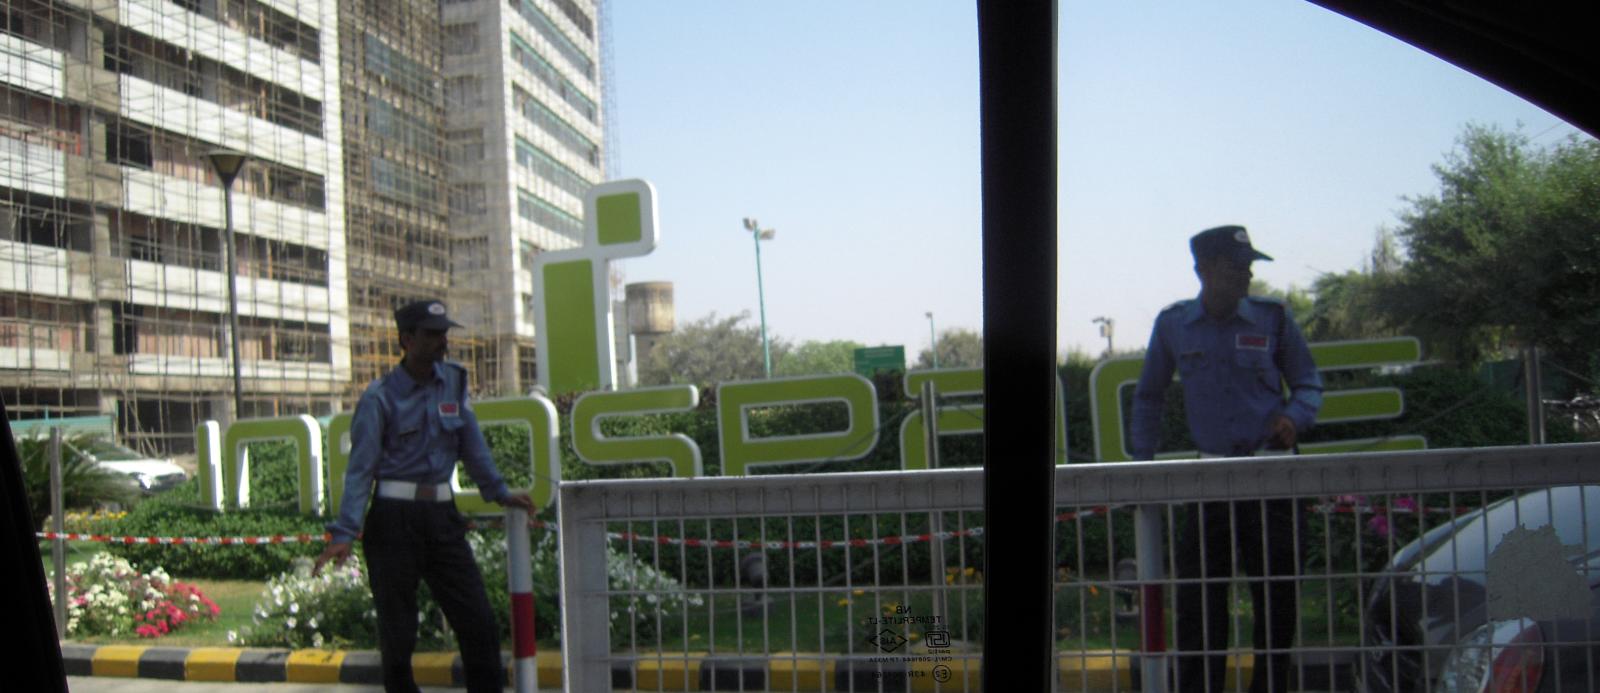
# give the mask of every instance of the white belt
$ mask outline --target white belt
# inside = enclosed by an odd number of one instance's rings
[[[379,480],[377,487],[376,495],[383,498],[402,500],[413,500],[447,502],[453,499],[451,484],[447,482],[435,484],[419,484],[415,482],[396,480]]]

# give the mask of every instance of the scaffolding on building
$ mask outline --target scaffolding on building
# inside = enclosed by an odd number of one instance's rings
[[[0,392],[13,419],[114,415],[121,437],[153,454],[189,453],[201,421],[307,413],[320,416],[351,407],[368,384],[401,358],[392,310],[411,300],[444,297],[467,329],[452,332],[452,357],[468,366],[479,397],[526,393],[535,373],[528,266],[536,253],[581,242],[582,192],[605,177],[606,83],[596,72],[607,9],[591,0],[516,0],[510,3],[439,3],[434,0],[7,0],[0,12]],[[208,157],[221,148],[245,153],[249,160],[227,194]],[[229,301],[226,249],[231,236],[237,257],[237,301]],[[232,346],[238,343],[241,411],[232,411]],[[481,122],[456,128],[451,118],[475,108]],[[486,76],[521,69],[497,84]]]
[[[341,132],[337,74],[328,68],[339,59],[332,6],[307,0],[7,0],[0,23],[0,367],[0,392],[15,419],[113,414],[123,438],[149,452],[179,454],[191,451],[197,423],[232,416],[230,340],[238,340],[244,417],[336,411],[351,374],[344,253],[342,165],[331,142]],[[228,329],[225,194],[207,154],[220,149],[241,150],[250,160],[233,186],[232,227],[236,245],[239,335]]]

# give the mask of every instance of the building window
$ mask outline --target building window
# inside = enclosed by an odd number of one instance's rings
[[[528,92],[520,87],[514,85],[513,93],[514,105],[524,118],[546,132],[568,149],[576,154],[592,165],[599,166],[599,146],[592,142],[579,131],[537,100]]]
[[[574,0],[554,0],[554,4],[586,37],[593,39],[593,20]]]
[[[477,53],[479,49],[479,34],[477,22],[445,25],[443,29],[443,46],[445,55],[469,55]]]
[[[583,221],[525,190],[518,189],[518,212],[519,216],[578,243],[583,243]]]
[[[446,161],[451,164],[470,164],[482,161],[486,158],[486,151],[483,128],[452,131],[447,133]]]
[[[487,213],[487,190],[485,185],[481,183],[467,183],[450,187],[449,197],[449,211],[451,215],[481,215]]]
[[[397,89],[431,102],[436,98],[436,72],[390,47],[375,35],[368,32],[364,37],[366,70]]]
[[[592,184],[574,171],[557,161],[548,154],[518,136],[516,140],[516,162],[525,169],[550,182],[560,189],[580,198],[584,197]]]
[[[594,102],[586,97],[574,83],[564,77],[517,34],[512,32],[511,37],[513,58],[525,69],[536,77],[559,96],[570,106],[592,123],[597,123],[598,109]]]
[[[595,66],[593,61],[559,29],[551,18],[533,4],[532,0],[510,0],[511,4],[527,22],[547,41],[553,46],[560,55],[583,75],[592,81],[595,77]]]
[[[483,105],[483,80],[481,76],[472,75],[449,78],[445,84],[445,98],[447,107],[456,108],[464,108],[479,107]]]

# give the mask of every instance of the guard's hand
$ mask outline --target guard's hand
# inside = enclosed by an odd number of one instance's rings
[[[498,501],[502,506],[507,506],[520,508],[531,514],[535,513],[537,509],[534,503],[528,493],[524,491],[516,491],[503,498]]]
[[[341,567],[350,556],[352,552],[352,544],[348,542],[335,542],[330,544],[315,560],[312,571],[312,576],[318,575],[323,566],[331,560],[336,567]]]
[[[1268,448],[1276,450],[1289,450],[1294,448],[1297,438],[1297,433],[1294,423],[1285,415],[1279,414],[1273,422],[1270,437],[1268,441]]]

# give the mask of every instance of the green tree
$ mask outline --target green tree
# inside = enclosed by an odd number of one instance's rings
[[[1358,339],[1392,336],[1398,333],[1391,319],[1383,309],[1382,286],[1396,277],[1403,264],[1398,245],[1392,232],[1381,228],[1376,235],[1373,249],[1361,269],[1337,273],[1325,273],[1315,280],[1311,289],[1313,304],[1301,317],[1308,339],[1315,341]]]
[[[682,326],[656,343],[649,357],[639,368],[639,380],[642,385],[656,385],[677,383],[703,385],[729,381],[762,378],[765,374],[764,356],[759,326],[746,324],[750,314],[742,312],[735,316],[719,317],[714,313]],[[780,364],[790,348],[786,341],[769,335],[773,365]]]
[[[1261,279],[1251,279],[1248,295],[1275,299],[1284,303],[1299,323],[1303,324],[1306,314],[1311,310],[1313,301],[1309,293],[1296,287],[1291,286],[1286,289],[1279,289],[1270,285]]]
[[[1593,259],[1600,256],[1600,142],[1572,137],[1546,149],[1535,147],[1524,134],[1470,125],[1443,163],[1433,167],[1441,186],[1439,193],[1410,198],[1398,234],[1407,259],[1392,280],[1379,283],[1384,311],[1396,326],[1427,341],[1433,355],[1470,364],[1508,348],[1537,344],[1570,368],[1592,370],[1595,345],[1600,343],[1600,266]]]
[[[854,372],[854,351],[864,346],[860,343],[848,340],[832,340],[830,341],[807,341],[789,351],[782,359],[774,363],[774,375],[788,376],[832,374]]]
[[[938,364],[940,368],[962,368],[981,367],[983,363],[983,339],[979,333],[968,329],[956,328],[941,331],[938,336],[936,348],[938,349]],[[914,367],[919,369],[932,368],[934,364],[932,352],[924,348],[919,354]]]

